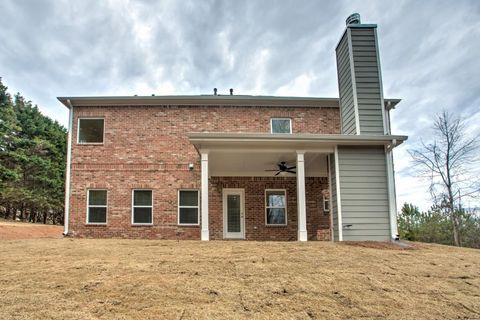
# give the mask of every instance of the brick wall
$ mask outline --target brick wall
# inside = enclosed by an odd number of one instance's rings
[[[286,107],[252,107],[186,106],[110,106],[106,107],[74,107],[72,155],[70,230],[73,236],[84,237],[166,238],[200,239],[200,227],[177,226],[177,190],[185,188],[200,188],[200,158],[194,147],[190,144],[186,135],[189,132],[270,132],[270,117],[292,117],[293,133],[310,133],[339,134],[340,124],[338,108]],[[154,206],[153,226],[131,226],[131,201],[132,189],[147,188],[153,190]],[[107,226],[86,225],[86,201],[87,189],[99,188],[108,190],[108,221]],[[79,117],[103,117],[105,121],[105,139],[103,145],[77,145],[77,126]],[[297,233],[293,228],[296,208],[292,207],[292,215],[281,239],[289,239]],[[259,229],[273,235],[272,229],[277,227],[247,230],[247,235],[251,234],[250,239],[262,239]],[[189,171],[188,163],[194,163],[194,170]],[[313,229],[309,230],[309,236],[317,232]],[[218,238],[218,227],[213,237]],[[307,206],[314,205],[309,203],[307,197]],[[288,201],[290,207],[294,201]],[[291,194],[296,197],[296,191]]]
[[[245,239],[250,240],[297,240],[298,221],[297,216],[297,190],[295,177],[211,177],[210,182],[209,207],[209,226],[211,239],[223,239],[223,207],[222,200],[224,188],[244,189],[245,195]],[[330,229],[330,217],[328,213],[323,211],[323,201],[322,190],[328,189],[328,178],[306,177],[306,205],[308,240],[317,240],[317,230]],[[265,222],[266,217],[265,206],[265,189],[285,189],[287,205],[287,226],[267,226]]]

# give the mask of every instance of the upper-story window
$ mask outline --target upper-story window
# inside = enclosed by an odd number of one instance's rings
[[[78,144],[102,144],[104,141],[104,118],[80,118],[78,124]]]
[[[291,119],[289,118],[272,118],[271,121],[271,133],[284,134],[291,134],[292,132],[292,126]]]

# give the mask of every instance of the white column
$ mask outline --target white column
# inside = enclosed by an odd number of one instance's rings
[[[297,201],[298,211],[297,209],[298,215],[298,241],[307,241],[306,216],[306,208],[305,185],[305,176],[304,151],[297,151]]]
[[[208,191],[209,178],[208,167],[208,153],[201,152],[201,157],[201,240],[205,241],[209,241],[209,213],[208,196],[209,198]]]

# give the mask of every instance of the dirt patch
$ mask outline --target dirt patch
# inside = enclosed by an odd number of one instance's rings
[[[64,238],[60,239],[11,240],[0,243],[0,319],[262,319],[480,319],[480,250],[423,244],[416,250],[377,250],[367,247],[325,242],[274,242],[121,240],[113,239],[101,240]]]
[[[55,238],[62,238],[63,226],[51,225],[35,224],[20,222],[0,221],[0,240],[28,239]]]

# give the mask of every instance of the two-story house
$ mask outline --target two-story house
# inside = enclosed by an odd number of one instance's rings
[[[65,211],[65,234],[80,237],[112,237],[166,239],[186,239],[309,240],[388,240],[397,238],[395,190],[392,149],[408,137],[390,134],[390,112],[400,100],[383,98],[383,94],[376,25],[361,23],[358,14],[347,18],[347,26],[336,48],[339,98],[282,97],[221,94],[189,96],[58,97],[69,110],[69,123]]]

